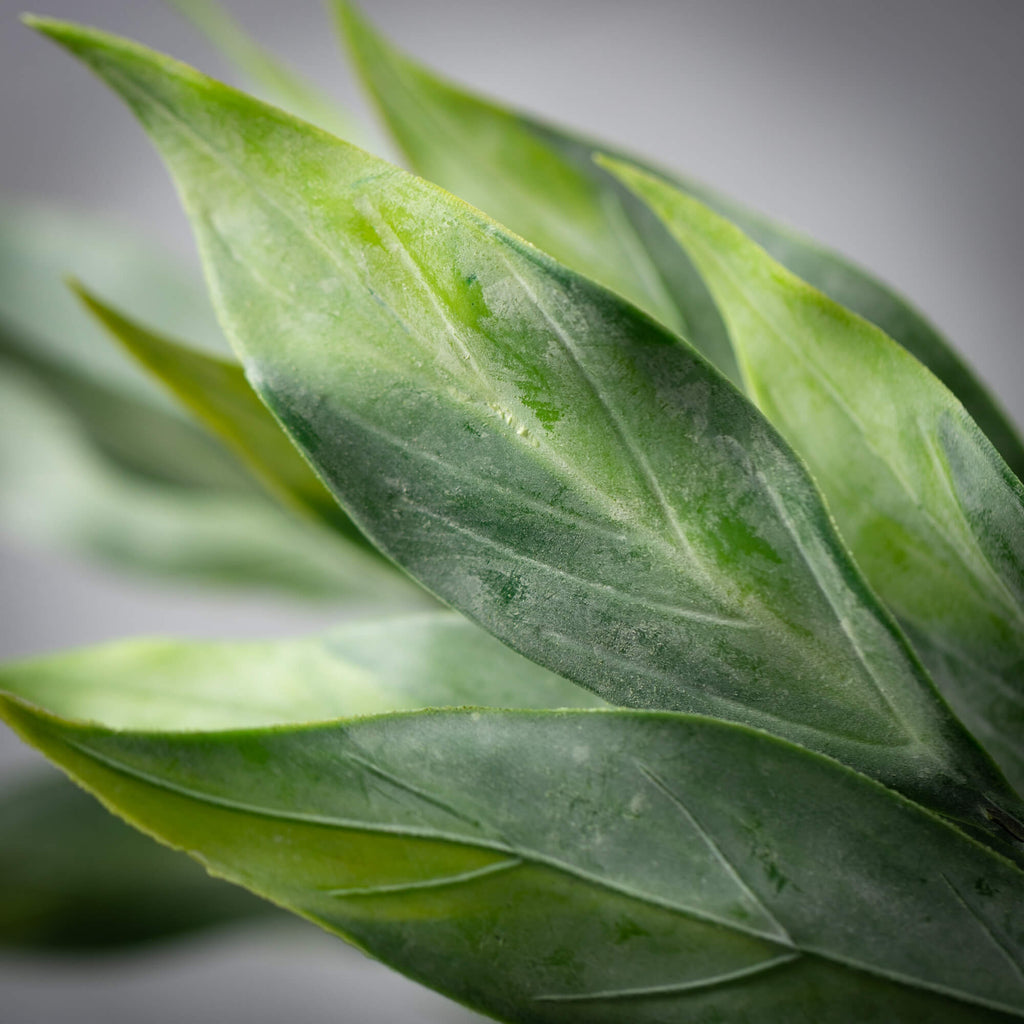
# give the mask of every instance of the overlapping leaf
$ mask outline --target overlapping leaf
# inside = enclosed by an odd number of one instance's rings
[[[437,613],[348,623],[318,637],[292,641],[182,644],[163,641],[129,641],[7,666],[3,684],[37,705],[59,709],[66,716],[124,729],[212,730],[233,727],[272,726],[430,705],[492,704],[507,707],[592,707],[601,703],[591,694],[532,664],[455,614]],[[47,777],[4,794],[0,806],[0,945],[65,948],[97,948],[156,938],[271,911],[269,906],[210,879],[188,862],[133,832],[69,784]]]
[[[1007,1021],[1024,1017],[1023,934],[1014,908],[1024,896],[1024,875],[1001,858],[914,805],[839,764],[745,727],[680,715],[617,711],[518,712],[477,710],[408,713],[309,727],[234,732],[158,733],[84,725],[60,716],[61,694],[42,712],[33,686],[14,672],[3,677],[2,715],[25,737],[137,826],[196,856],[209,868],[345,936],[421,981],[502,1019],[522,1022],[593,1021],[684,1022],[705,1014],[742,1022]]]
[[[0,239],[0,521],[8,531],[44,544],[56,544],[120,567],[221,585],[274,588],[308,597],[422,603],[417,591],[378,561],[328,533],[296,521],[273,506],[247,472],[211,436],[188,420],[161,388],[124,358],[68,291],[61,278],[72,271],[145,321],[184,331],[216,362],[225,346],[201,288],[179,266],[111,228],[68,213],[30,207],[5,209]]]
[[[224,322],[258,390],[356,520],[378,544],[428,586],[521,652],[619,704],[696,710],[760,725],[831,754],[987,830],[994,800],[1005,810],[1013,798],[944,706],[844,551],[806,471],[769,424],[700,358],[622,300],[568,271],[441,190],[149,51],[91,30],[42,21],[38,25],[82,57],[124,96],[160,145],[185,196]]]
[[[216,435],[230,445],[276,495],[328,527],[376,554],[303,458],[251,388],[238,361],[222,358],[175,342],[130,319],[79,287],[77,291],[89,310],[132,355],[155,376]]]
[[[924,660],[967,725],[987,745],[1019,788],[1024,782],[1024,489],[954,396],[933,376],[875,326],[848,312],[785,270],[734,226],[671,185],[623,163],[607,165],[650,204],[689,252],[719,305],[739,356],[749,393],[810,465],[858,562],[875,588],[906,624]]]
[[[495,104],[443,80],[390,46],[346,0],[333,1],[357,65],[395,138],[415,170],[486,211],[568,265],[612,287],[671,326],[676,327],[729,377],[742,384],[724,325],[699,275],[643,204],[592,161],[594,151],[615,152],[606,144],[582,138]],[[672,174],[671,181],[739,225],[791,271],[880,327],[926,365],[954,392],[1019,477],[1024,477],[1024,448],[1019,433],[987,389],[931,323],[906,301],[863,270],[813,242],[750,211],[705,186]]]

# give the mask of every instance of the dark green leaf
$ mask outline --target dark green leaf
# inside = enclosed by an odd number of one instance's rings
[[[183,855],[160,846],[106,812],[93,798],[62,778],[47,775],[2,791],[0,804],[0,947],[92,953],[178,936],[199,929],[274,914],[273,906],[210,876]]]
[[[3,715],[25,737],[134,824],[199,858],[205,866],[344,936],[421,981],[504,1020],[525,1022],[593,1021],[671,1024],[703,1019],[769,1024],[1019,1020],[1024,1015],[1024,936],[1018,911],[1024,896],[1024,876],[998,856],[899,796],[834,762],[745,727],[686,716],[637,712],[418,712],[314,727],[184,735],[129,732],[68,722],[13,697],[0,701]]]
[[[215,434],[223,439],[278,497],[369,550],[374,550],[339,506],[256,395],[238,363],[179,344],[131,320],[80,287],[75,289],[89,310],[125,348]]]
[[[573,268],[611,286],[672,327],[676,327],[729,377],[739,383],[737,367],[722,321],[698,274],[649,211],[592,161],[594,151],[615,152],[605,144],[582,138],[485,100],[443,80],[395,50],[344,0],[333,2],[360,71],[393,134],[416,171],[476,205]],[[1024,477],[1024,448],[1018,432],[991,394],[933,325],[899,295],[844,258],[690,180],[671,175],[669,179],[739,225],[790,270],[877,325],[916,356],[954,392],[1019,477]]]
[[[966,724],[986,745],[1019,789],[1024,783],[1024,489],[954,396],[932,375],[876,327],[839,306],[780,266],[737,228],[670,184],[628,165],[609,161],[608,165],[662,217],[698,267],[720,307],[739,356],[749,393],[809,464],[867,578],[908,627],[925,662]]]
[[[35,24],[83,58],[127,100],[160,146],[185,197],[225,326],[259,392],[369,537],[434,591],[529,657],[618,703],[698,711],[756,724],[828,753],[989,831],[988,801],[1013,802],[998,775],[941,702],[905,642],[852,565],[802,464],[758,412],[697,355],[627,303],[567,270],[447,193],[151,51],[91,30],[41,20]]]

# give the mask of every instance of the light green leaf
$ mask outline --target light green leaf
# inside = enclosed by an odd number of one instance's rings
[[[300,597],[366,602],[372,605],[396,602],[405,607],[421,606],[431,599],[379,559],[329,531],[298,520],[258,494],[241,494],[179,487],[126,472],[87,446],[78,422],[22,370],[6,369],[0,377],[0,522],[17,536],[81,553],[125,569],[219,585],[280,589]]]
[[[737,384],[741,380],[724,325],[699,275],[648,209],[592,160],[594,151],[615,152],[608,145],[583,138],[495,104],[443,80],[392,48],[346,0],[334,0],[335,9],[364,81],[380,107],[389,128],[417,172],[470,201],[573,268],[609,285],[683,334]],[[1019,477],[1024,478],[1024,448],[1018,431],[980,380],[932,324],[904,299],[848,260],[697,183],[657,171],[740,226],[791,271],[883,329],[932,370],[955,393]]]
[[[98,722],[112,728],[145,731],[205,731],[298,724],[436,706],[474,705],[513,708],[595,707],[603,703],[591,694],[518,655],[456,613],[438,612],[349,622],[318,636],[285,641],[184,643],[149,639],[124,641],[7,665],[0,669],[0,680],[21,698],[76,720]]]
[[[227,332],[243,357],[251,381],[358,523],[381,548],[439,595],[525,655],[616,703],[693,710],[749,722],[831,754],[989,832],[994,800],[1009,821],[1016,813],[1005,784],[941,702],[905,642],[851,563],[804,468],[764,418],[697,355],[624,301],[567,270],[447,193],[136,44],[66,24],[37,20],[36,25],[83,58],[128,101],[162,149],[185,198]]]
[[[1024,875],[998,856],[899,796],[834,762],[748,728],[681,715],[612,711],[519,712],[474,710],[402,714],[302,728],[184,734],[123,731],[68,722],[12,696],[0,701],[0,712],[15,729],[136,826],[200,859],[206,867],[346,937],[402,971],[502,1020],[525,1022],[592,1021],[679,1024],[697,1019],[727,1019],[738,1024],[1007,1021],[1024,1018],[1024,934],[1017,911],[1024,896]]]
[[[76,287],[76,292],[93,315],[148,370],[158,378],[203,424],[225,441],[279,498],[374,553],[372,548],[317,477],[250,386],[239,363],[181,345],[129,319],[82,288]]]
[[[183,935],[201,929],[275,914],[272,905],[210,876],[188,858],[155,843],[106,812],[92,797],[62,778],[48,774],[0,791],[0,948],[94,954]]]
[[[276,103],[290,112],[354,143],[363,144],[364,131],[352,115],[301,76],[295,73],[245,31],[223,5],[213,0],[166,0],[207,37],[210,41],[262,94],[270,102]]]
[[[1024,489],[957,400],[936,378],[876,327],[839,306],[780,266],[737,228],[670,184],[622,163],[607,162],[662,217],[703,274],[730,330],[750,394],[809,464],[868,579],[907,626],[923,658],[961,718],[990,751],[1019,789],[1024,783]]]

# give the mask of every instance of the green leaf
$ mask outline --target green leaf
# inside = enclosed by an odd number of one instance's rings
[[[12,367],[0,374],[0,522],[15,535],[78,552],[124,569],[223,586],[279,589],[301,597],[417,607],[431,599],[380,560],[333,533],[296,519],[261,496],[181,487],[127,473],[91,448],[81,434],[80,424],[28,375]]]
[[[69,722],[13,696],[0,701],[3,715],[15,729],[136,826],[200,859],[206,867],[346,937],[382,960],[472,1006],[511,1022],[630,1021],[666,1024],[710,1018],[741,1022],[996,1021],[1024,1018],[1024,935],[1017,912],[1024,894],[1024,874],[919,807],[832,761],[745,727],[680,715],[610,711],[522,712],[474,710],[401,714],[311,727],[187,734],[124,731]]]
[[[906,625],[928,667],[965,723],[980,738],[1016,785],[1024,790],[1024,489],[957,400],[934,376],[876,327],[839,306],[776,263],[737,228],[673,186],[626,164],[607,162],[663,218],[703,274],[730,330],[750,394],[808,463],[868,579]]]
[[[93,954],[186,934],[196,930],[274,914],[273,906],[210,876],[188,858],[152,842],[105,811],[93,798],[62,778],[48,774],[0,792],[0,914],[0,948]]]
[[[725,327],[699,275],[646,207],[592,160],[594,151],[615,153],[614,149],[489,102],[438,77],[394,49],[345,0],[334,0],[335,10],[363,78],[413,169],[476,205],[573,268],[613,288],[682,333],[732,380],[741,381]],[[1024,448],[1018,431],[983,384],[933,325],[904,299],[869,274],[838,255],[695,182],[657,170],[681,189],[696,196],[751,235],[785,266],[839,302],[881,327],[934,372],[957,396],[1016,473],[1024,479]],[[643,167],[633,156],[620,156]]]
[[[875,324],[928,368],[954,394],[1020,480],[1024,478],[1024,448],[1018,428],[976,374],[938,329],[911,303],[862,268],[800,234],[775,223],[700,184],[673,176],[667,176],[673,183],[737,225],[787,269],[846,308]],[[714,305],[709,295],[705,301]]]
[[[186,419],[160,388],[122,356],[68,293],[62,278],[72,272],[137,316],[164,329],[179,330],[209,352],[226,348],[197,275],[194,279],[176,262],[114,227],[59,209],[5,205],[0,211],[0,368],[29,373],[73,415],[93,446],[119,468],[183,487],[255,492],[249,476],[202,430]]]
[[[71,719],[97,722],[118,730],[203,731],[298,724],[432,706],[484,705],[510,708],[595,707],[602,703],[591,694],[518,655],[455,613],[435,612],[345,623],[319,636],[290,640],[233,643],[144,640],[123,641],[6,665],[0,671],[2,683],[19,697]]]
[[[847,555],[803,466],[761,415],[694,352],[622,300],[564,268],[445,192],[149,50],[101,33],[47,20],[36,25],[79,55],[125,97],[160,146],[184,195],[228,335],[238,347],[252,383],[362,529],[386,552],[436,593],[522,653],[617,704],[697,711],[755,724],[830,754],[978,827],[999,834],[990,817],[1019,815],[1002,779],[951,715]]]
[[[357,121],[335,101],[324,95],[304,78],[290,69],[246,32],[224,7],[215,0],[165,0],[169,5],[177,10],[207,37],[214,46],[255,86],[262,92],[264,98],[279,105],[290,112],[354,143],[363,144],[364,131]]]
[[[252,389],[238,363],[175,342],[127,318],[78,285],[74,289],[88,309],[122,345],[216,435],[222,438],[275,495],[343,536],[375,552],[314,473]]]

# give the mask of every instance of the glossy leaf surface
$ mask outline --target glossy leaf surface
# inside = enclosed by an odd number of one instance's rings
[[[135,44],[60,23],[36,22],[93,66],[131,105],[169,160],[196,229],[220,313],[257,389],[370,538],[429,587],[527,656],[620,704],[696,710],[756,724],[828,752],[989,831],[988,799],[1008,807],[1004,785],[943,705],[844,551],[809,478],[789,448],[753,407],[694,353],[622,300],[567,270],[447,193]]]
[[[0,791],[0,946],[5,949],[95,954],[182,936],[201,929],[271,916],[277,912],[270,904],[210,876],[183,854],[162,847],[110,814],[88,794],[54,772]]]
[[[811,467],[857,559],[875,588],[908,626],[922,656],[966,724],[985,743],[1019,788],[1024,782],[1024,489],[950,391],[879,329],[842,308],[785,270],[734,226],[667,183],[622,164],[609,164],[665,221],[698,266],[724,314],[750,393]]]
[[[75,724],[11,697],[0,702],[5,718],[24,736],[137,826],[197,856],[207,867],[347,937],[394,966],[471,1005],[509,1021],[690,1021],[705,1013],[740,1022],[995,1021],[1024,1017],[1024,934],[1014,909],[1024,897],[1024,874],[925,811],[836,763],[744,727],[683,716],[635,712],[423,712],[296,729],[188,734],[139,733]]]
[[[222,358],[175,342],[126,317],[80,287],[77,292],[89,310],[124,347],[216,435],[223,439],[278,497],[369,550],[374,551],[340,507],[331,493],[326,489],[252,389],[237,361]]]
[[[441,79],[394,48],[347,2],[335,0],[340,22],[364,80],[413,169],[486,211],[571,267],[607,284],[682,332],[730,378],[741,383],[731,346],[717,309],[698,274],[646,208],[592,161],[594,152],[615,152],[607,144],[585,139],[489,101]],[[954,392],[1019,477],[1024,477],[1024,448],[1018,431],[980,380],[933,325],[907,301],[850,261],[702,185],[676,175],[667,175],[676,186],[694,195],[737,224],[791,271],[880,327],[926,365]]]

